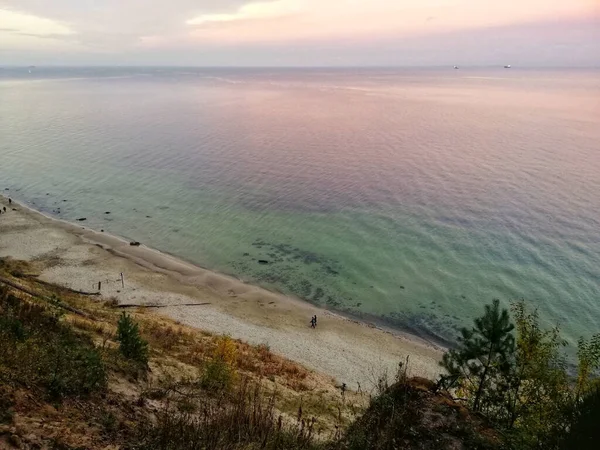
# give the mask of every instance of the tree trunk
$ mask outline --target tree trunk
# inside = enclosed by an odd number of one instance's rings
[[[487,359],[483,374],[480,378],[480,380],[473,407],[473,411],[479,411],[480,407],[479,403],[480,403],[481,396],[483,392],[483,388],[487,374],[489,368],[491,364],[490,362],[492,353],[494,347],[492,342],[488,353],[488,359]]]

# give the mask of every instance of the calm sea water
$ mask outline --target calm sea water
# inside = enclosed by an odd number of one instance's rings
[[[539,308],[545,324],[560,323],[570,341],[600,330],[600,71],[474,70],[232,70],[172,69],[36,69],[0,69],[0,188],[46,212],[65,219],[88,218],[87,226],[130,238],[202,265],[332,308],[385,320],[389,324],[451,341],[459,327],[481,312],[484,304],[497,297],[506,303],[523,297]]]

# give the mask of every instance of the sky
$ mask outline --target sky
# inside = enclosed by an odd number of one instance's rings
[[[0,0],[0,65],[169,65],[202,66],[435,66],[451,64],[482,65],[509,64],[531,66],[600,66],[600,0],[212,0]]]

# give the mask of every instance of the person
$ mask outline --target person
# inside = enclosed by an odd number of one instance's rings
[[[12,204],[12,199],[10,198],[7,200],[9,201],[9,205]]]
[[[315,328],[316,326],[315,317],[313,317],[315,316],[311,317],[311,328]]]
[[[315,314],[314,319],[314,323],[316,329],[317,323],[317,317]]]

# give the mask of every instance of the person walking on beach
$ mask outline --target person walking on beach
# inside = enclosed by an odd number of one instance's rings
[[[311,328],[315,328],[316,326],[316,320],[314,315],[311,319]]]
[[[313,317],[314,322],[314,326],[316,329],[317,323],[317,315],[314,315],[314,319]]]

